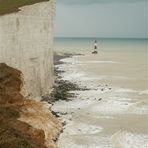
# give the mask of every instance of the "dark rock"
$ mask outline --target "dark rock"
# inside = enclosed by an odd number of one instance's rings
[[[58,112],[52,111],[51,111],[53,115],[57,117],[57,118],[61,116],[58,115]]]
[[[66,125],[66,121],[62,122],[62,125],[65,126]]]
[[[98,101],[101,101],[102,99],[103,98],[99,98]]]
[[[79,94],[71,93],[69,92],[72,91],[81,91],[90,90],[86,87],[82,88],[83,87],[80,87],[76,84],[66,80],[62,80],[61,73],[66,72],[61,70],[60,70],[57,68],[55,68],[55,72],[56,78],[54,85],[54,87],[53,91],[49,94],[42,96],[42,101],[45,101],[51,104],[55,102],[56,101],[62,100],[69,101],[70,101],[70,98],[74,98],[74,97]],[[63,55],[55,55],[54,60],[55,60],[55,64],[61,64],[60,58],[61,59],[73,56],[72,54],[65,54]]]
[[[72,98],[75,97],[76,94],[74,93],[69,93],[69,91],[82,90],[86,90],[86,88],[81,88],[76,84],[66,80],[58,79],[55,82],[54,89],[50,95],[48,95],[42,96],[42,101],[46,101],[50,103],[52,103],[56,101],[63,100],[69,101],[70,99],[68,98]]]
[[[101,91],[104,91],[104,88],[102,88]]]

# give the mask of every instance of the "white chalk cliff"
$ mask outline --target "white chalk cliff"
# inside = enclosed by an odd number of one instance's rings
[[[8,65],[21,70],[24,75],[25,86],[29,94],[33,97],[38,97],[45,94],[48,94],[51,90],[53,83],[53,54],[52,50],[53,46],[53,23],[55,11],[55,0],[49,0],[51,1],[37,3],[32,5],[25,6],[21,8],[20,7],[21,11],[13,13],[0,16],[0,63],[5,63]]]

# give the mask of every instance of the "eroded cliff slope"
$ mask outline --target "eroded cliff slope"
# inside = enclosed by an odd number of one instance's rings
[[[55,148],[56,146],[55,142],[59,134],[62,129],[62,125],[61,124],[51,113],[49,109],[50,109],[50,105],[40,102],[34,100],[30,98],[26,98],[20,93],[23,86],[22,75],[21,71],[15,69],[10,67],[5,64],[0,64],[0,147],[3,148],[38,148]]]

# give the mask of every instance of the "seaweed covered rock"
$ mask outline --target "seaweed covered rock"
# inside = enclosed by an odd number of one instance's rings
[[[59,100],[64,100],[68,101],[76,95],[70,91],[77,91],[88,90],[88,88],[86,87],[81,87],[79,86],[75,83],[73,83],[67,80],[63,80],[61,76],[59,75],[65,71],[60,71],[59,69],[55,68],[56,74],[56,78],[55,83],[53,88],[54,88],[52,92],[50,93],[52,94],[49,94],[42,96],[42,101],[46,101],[50,103],[52,103]]]

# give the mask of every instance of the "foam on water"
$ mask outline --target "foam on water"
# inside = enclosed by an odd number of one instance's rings
[[[100,132],[104,129],[103,128],[98,126],[86,124],[87,123],[80,123],[70,122],[67,126],[64,134],[69,135],[80,135],[87,134],[87,135],[91,134],[95,134]]]
[[[81,141],[80,142],[76,142],[77,140],[76,136],[75,136],[69,137],[71,136],[65,137],[66,143],[66,144],[62,141],[61,140],[58,146],[60,147],[67,148],[107,148],[111,147],[110,140],[109,142],[108,137],[100,137],[92,135],[91,138],[88,136],[82,135],[84,136],[79,137],[77,136]],[[74,138],[75,140],[75,141],[73,140]]]
[[[100,134],[104,131],[103,127],[94,125],[86,122],[88,120],[80,120],[80,118],[94,119],[98,120],[102,118],[102,120],[109,119],[113,120],[120,115],[148,115],[148,100],[138,100],[138,97],[134,99],[132,97],[147,95],[148,91],[146,90],[137,90],[129,88],[116,86],[111,86],[104,84],[98,84],[99,80],[118,80],[123,82],[128,80],[133,81],[136,79],[125,75],[95,75],[91,75],[86,71],[81,70],[80,66],[86,66],[91,63],[100,65],[101,64],[109,64],[109,66],[113,66],[110,64],[116,64],[119,62],[108,60],[110,61],[100,60],[96,60],[80,61],[74,57],[72,58],[61,59],[65,63],[57,66],[60,70],[66,70],[66,72],[61,74],[64,80],[68,80],[76,83],[81,86],[86,86],[91,90],[83,91],[73,91],[72,93],[77,94],[73,100],[68,102],[64,101],[60,101],[54,104],[54,111],[68,112],[66,113],[70,114],[62,116],[67,123],[66,128],[60,139],[59,144],[61,148],[96,148],[146,148],[146,139],[148,135],[136,134],[131,133],[124,131],[119,131],[110,138],[111,134],[106,136]]]
[[[148,113],[148,100],[142,100],[144,101],[137,102],[132,105],[129,109],[130,113],[139,114],[143,115],[147,115]]]
[[[77,82],[78,78],[81,81],[87,81],[104,80],[130,80],[135,78],[131,78],[120,75],[121,76],[117,75],[92,75],[88,74],[77,67],[79,67],[81,65],[86,65],[90,63],[103,64],[116,64],[119,62],[113,61],[98,61],[94,60],[86,61],[81,61],[75,58],[79,56],[75,56],[71,58],[69,58],[61,59],[62,62],[64,62],[64,64],[55,66],[59,68],[59,70],[65,70],[65,69],[67,70],[66,73],[63,73],[62,76],[65,80],[69,80],[72,81]]]
[[[108,89],[104,89],[104,91],[101,91],[98,87],[93,84],[95,84],[95,80],[105,80],[118,79],[123,80],[132,79],[130,78],[129,78],[121,76],[110,76],[100,75],[96,77],[97,76],[91,76],[84,72],[85,71],[82,72],[77,66],[78,63],[84,63],[86,64],[92,62],[99,62],[100,64],[100,61],[89,61],[85,62],[81,61],[81,62],[77,60],[73,57],[74,58],[68,58],[60,60],[64,62],[64,64],[58,66],[59,70],[63,70],[67,69],[67,72],[62,74],[63,79],[72,81],[73,82],[80,83],[77,81],[81,81],[81,85],[83,86],[87,86],[87,87],[93,89],[91,90],[87,91],[84,93],[80,91],[78,92],[73,92],[79,94],[78,97],[79,98],[91,98],[91,100],[87,100],[85,104],[84,101],[79,100],[80,103],[74,101],[72,106],[74,106],[72,108],[82,107],[81,106],[80,104],[85,105],[89,104],[91,101],[93,105],[92,99],[94,98],[98,98],[98,95],[108,93],[106,92],[111,92],[112,95],[109,97],[107,101],[104,101],[100,104],[92,107],[92,112],[98,112],[102,114],[122,114],[127,112],[130,111],[133,113],[135,112],[136,114],[139,113],[139,114],[147,112],[146,107],[141,107],[139,108],[135,106],[138,105],[134,103],[130,103],[131,99],[128,95],[130,93],[135,93],[143,95],[143,94],[147,94],[147,90],[143,91],[139,91],[131,89],[123,88],[115,88],[110,91]],[[107,62],[111,63],[115,63],[117,62],[109,61]],[[92,90],[94,89],[95,87],[95,90]],[[75,106],[76,103],[76,107]],[[131,106],[131,110],[130,108]]]
[[[116,92],[127,93],[139,93],[141,95],[147,95],[148,94],[148,90],[139,91],[131,89],[122,88],[118,88],[120,89],[116,90]]]
[[[111,138],[112,143],[114,148],[147,148],[148,144],[148,135],[140,134],[134,134],[124,131],[118,131],[118,132],[114,134]]]
[[[144,95],[148,95],[148,90],[143,90],[145,91],[140,91],[139,94],[141,95],[146,94]]]
[[[67,58],[59,60],[62,62],[74,64],[87,64],[91,63],[96,64],[94,63],[99,64],[114,64],[119,62],[111,61],[98,61],[100,60],[96,61],[92,60],[90,61],[78,61],[73,58]]]
[[[72,111],[76,109],[86,107],[91,104],[94,104],[95,102],[95,100],[88,100],[76,99],[72,101],[67,101],[69,102],[65,101],[60,101],[56,103],[55,104],[53,107],[54,110],[59,110],[60,109],[62,111],[69,111],[67,110]]]
[[[90,109],[93,113],[97,113],[97,114],[99,113],[105,115],[114,115],[121,114],[125,114],[132,104],[133,103],[125,102],[127,101],[121,102],[122,101],[107,100],[109,101],[105,101],[98,104],[96,104],[91,108]]]

